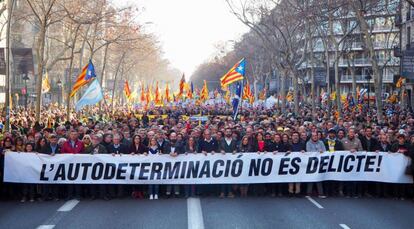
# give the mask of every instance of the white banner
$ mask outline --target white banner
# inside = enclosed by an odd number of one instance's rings
[[[233,154],[191,154],[174,157],[167,155],[154,155],[150,156],[138,155],[74,155],[64,154],[52,156],[40,154],[8,152],[5,157],[4,181],[19,183],[45,183],[114,184],[219,184],[262,183],[313,182],[329,180],[350,181],[373,181],[395,183],[413,183],[412,175],[405,175],[406,167],[410,165],[411,161],[408,157],[398,153],[371,153],[361,152],[355,153],[347,152],[323,153],[309,152],[305,153],[275,154],[270,153],[262,154],[253,153]]]

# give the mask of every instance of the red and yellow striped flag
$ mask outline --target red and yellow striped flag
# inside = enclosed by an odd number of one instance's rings
[[[200,93],[200,100],[204,101],[208,99],[209,92],[208,89],[207,84],[205,79],[204,81],[204,85]]]
[[[401,88],[403,86],[404,82],[404,78],[402,77],[400,77],[396,83],[396,88]]]
[[[167,102],[170,102],[171,100],[170,95],[169,86],[167,83],[165,90],[165,98]]]
[[[126,80],[124,84],[124,92],[128,100],[131,98],[131,93],[128,81]]]
[[[183,74],[179,84],[179,92],[178,96],[181,100],[181,96],[182,97],[184,93],[185,83],[185,76],[183,72]]]
[[[251,89],[248,79],[247,82],[245,86],[244,85],[243,94],[243,98],[244,100],[248,100],[250,104],[253,104],[254,100],[254,96],[251,90]]]

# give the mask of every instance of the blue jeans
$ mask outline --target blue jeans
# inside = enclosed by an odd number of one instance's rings
[[[188,197],[195,196],[196,194],[196,189],[195,185],[186,185],[184,186],[185,192],[185,196]]]
[[[149,185],[149,194],[152,195],[158,195],[159,191],[159,185]]]

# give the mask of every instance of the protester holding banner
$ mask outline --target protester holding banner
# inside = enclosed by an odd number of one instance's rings
[[[181,154],[184,154],[185,150],[184,145],[182,145],[182,142],[177,141],[177,133],[175,132],[171,132],[169,137],[169,141],[167,142],[166,140],[164,147],[164,154],[168,154],[172,157],[176,157]],[[169,197],[174,193],[175,197],[179,197],[180,193],[180,186],[178,185],[167,185],[166,188],[166,196]]]
[[[362,145],[360,140],[356,137],[354,128],[350,128],[347,136],[342,142],[345,151],[346,150],[352,152],[361,151],[363,150]],[[346,194],[349,197],[359,197],[357,187],[357,182],[347,182],[349,183],[345,184]]]
[[[103,137],[100,133],[98,133],[91,136],[92,146],[91,154],[95,155],[104,154],[108,154],[107,148],[101,144]],[[91,199],[94,199],[99,197],[100,199],[109,200],[110,198],[108,190],[107,185],[99,184],[94,184],[92,185],[91,186]]]
[[[379,194],[401,197],[412,197],[413,185],[406,185],[404,189],[400,189],[400,185],[395,185],[396,189],[378,188],[379,181],[401,182],[406,181],[406,175],[397,176],[401,169],[411,168],[407,160],[401,160],[411,155],[403,152],[412,147],[413,125],[414,115],[410,112],[394,108],[393,116],[386,117],[383,123],[379,124],[376,119],[357,112],[345,114],[343,119],[335,120],[325,110],[319,109],[312,116],[309,108],[304,107],[300,115],[278,115],[279,110],[254,109],[244,108],[240,112],[241,118],[236,121],[228,117],[232,112],[225,107],[215,106],[208,107],[201,105],[176,108],[168,107],[155,107],[148,110],[129,110],[121,105],[114,113],[104,107],[100,110],[96,109],[71,114],[72,120],[65,122],[65,112],[52,107],[45,109],[43,122],[35,123],[32,110],[21,110],[11,117],[15,128],[10,132],[5,132],[1,147],[6,149],[21,148],[21,143],[15,144],[21,138],[24,144],[40,141],[46,146],[45,154],[68,158],[61,161],[72,161],[61,165],[68,174],[69,165],[74,166],[82,158],[99,161],[104,165],[114,163],[127,163],[127,167],[114,167],[116,176],[101,183],[99,179],[91,180],[92,185],[79,178],[83,183],[78,185],[66,180],[65,186],[69,190],[58,190],[57,196],[103,198],[109,197],[107,190],[101,192],[100,187],[109,188],[108,182],[116,182],[111,185],[121,186],[127,191],[125,180],[129,177],[122,173],[132,163],[146,162],[145,166],[150,166],[155,162],[170,166],[179,161],[185,161],[180,170],[170,167],[160,171],[167,178],[177,172],[183,176],[202,176],[195,181],[210,179],[214,181],[225,179],[228,183],[219,184],[237,184],[241,188],[231,193],[235,196],[260,195],[294,195],[307,194],[306,190],[301,189],[301,183],[312,176],[312,186],[322,180],[322,185],[316,185],[318,193],[322,198],[326,193],[333,197],[341,194],[341,185],[331,187],[327,181],[327,177],[339,179],[345,185],[344,194],[355,196],[365,193],[358,190],[355,181],[376,181],[375,185],[371,185],[364,190],[368,195]],[[268,162],[272,160],[274,167],[281,170],[274,171],[273,182],[266,182],[267,175],[250,181],[251,176],[237,177],[238,170],[260,176],[267,171],[258,165],[259,160]],[[220,196],[221,192],[216,193],[212,184],[200,185],[180,181],[184,187],[186,197],[196,194],[193,187],[208,186],[201,189],[201,194]],[[132,179],[129,184],[146,186],[153,167],[136,167],[135,178],[139,177],[139,171],[143,180]],[[154,137],[156,148],[153,159],[139,156]],[[223,142],[236,142],[237,149],[236,156],[231,149],[224,155],[220,154]],[[388,153],[362,152],[363,148],[371,152],[376,146],[375,139],[379,139],[378,151],[394,151],[398,157],[387,157]],[[45,167],[44,179],[37,183],[52,184],[55,177],[49,174],[50,170]],[[159,188],[151,184],[146,193],[151,198],[159,197]],[[207,121],[193,121],[183,118],[199,115],[202,109]],[[69,187],[73,190],[83,186],[88,187],[89,193],[75,193],[70,196]],[[169,183],[161,178],[160,186],[170,186],[173,195],[175,183]],[[14,193],[22,193],[22,186],[7,184],[16,188]],[[248,183],[261,188],[247,191]],[[181,154],[175,156],[176,148],[184,148],[187,145]],[[83,175],[91,179],[92,167]],[[200,162],[198,170],[191,166],[196,162]],[[25,168],[10,168],[16,171],[26,171]],[[48,157],[38,156],[45,162],[49,162]],[[1,190],[3,197],[7,191],[2,185]],[[113,157],[106,154],[107,149],[114,153]],[[121,192],[119,197],[125,197],[129,192]],[[63,173],[56,177],[56,182],[61,180]],[[158,155],[158,151],[169,152],[168,154]],[[100,165],[95,168],[96,176],[100,175],[98,171]],[[88,143],[87,135],[91,136],[92,144]],[[85,167],[80,164],[79,171],[85,171]],[[306,145],[310,145],[307,153],[299,153],[306,150]],[[76,153],[89,153],[81,156],[77,158]],[[48,199],[53,199],[55,193],[51,192]],[[341,142],[346,153],[340,151]],[[55,173],[59,164],[53,164]],[[256,184],[261,181],[272,185]],[[105,140],[100,144],[101,139],[103,135]],[[213,179],[214,174],[221,177]],[[318,151],[329,151],[322,154]],[[135,136],[132,140],[127,136]],[[134,150],[132,142],[136,143]],[[91,144],[94,148],[90,152]],[[63,152],[59,156],[59,149]],[[193,154],[199,152],[204,154]]]
[[[224,154],[228,153],[232,153],[234,154],[236,153],[238,149],[238,145],[237,141],[233,138],[233,133],[231,129],[226,127],[225,131],[225,135],[223,139],[219,142],[219,151]],[[233,193],[233,185],[231,184],[223,184],[225,185],[220,185],[220,198],[223,198],[227,196],[229,198],[233,198],[235,197]]]
[[[157,142],[156,138],[153,137],[153,138],[149,140],[149,142],[148,155],[152,157],[162,154],[160,150],[159,151],[159,146]],[[149,199],[152,200],[154,199],[157,200],[159,195],[159,185],[157,184],[151,184],[150,183],[148,193],[149,191]]]
[[[306,146],[304,142],[300,140],[298,132],[293,132],[292,135],[292,141],[291,148],[292,152],[299,152],[304,153],[306,150]],[[289,196],[300,196],[301,192],[301,183],[297,182],[295,183],[289,183],[288,186],[288,190]]]
[[[59,200],[59,189],[60,185],[56,184],[47,184],[42,186],[42,198],[45,200],[50,200],[52,199],[56,201]],[[49,140],[47,144],[43,149],[43,153],[53,156],[61,153],[61,148],[58,144],[58,140],[56,135],[54,134],[50,134],[49,136]]]
[[[328,130],[328,136],[324,141],[325,147],[329,152],[333,153],[336,151],[343,151],[344,149],[342,143],[336,137],[336,131],[333,127]],[[342,182],[332,181],[327,181],[326,183],[325,181],[326,190],[326,194],[329,196],[334,196],[338,194],[343,197],[343,184]],[[331,122],[331,126],[333,125]]]
[[[148,152],[148,147],[143,144],[142,139],[140,135],[137,134],[133,136],[132,141],[129,147],[129,153],[132,155],[146,155]],[[134,198],[138,198],[140,199],[144,198],[143,187],[140,185],[136,186],[134,186],[133,189],[132,195]]]
[[[392,152],[396,153],[400,153],[412,158],[413,156],[413,146],[411,145],[407,142],[404,134],[400,133],[397,137],[397,142],[392,145],[391,150]],[[404,199],[406,198],[408,186],[405,184],[393,184],[393,190],[397,197],[397,198]],[[412,174],[412,166],[410,165],[406,165],[406,172]]]
[[[317,132],[312,132],[311,135],[311,139],[307,142],[306,147],[306,151],[309,152],[321,152],[321,153],[326,151],[326,148],[323,142],[321,141],[320,140]],[[324,194],[323,187],[321,182],[316,182],[318,183],[308,183],[307,186],[307,194],[310,195],[312,194],[314,185],[316,185],[317,189],[317,193],[318,197],[322,198],[326,198],[326,196]]]
[[[35,202],[36,186],[35,184],[29,184],[25,183],[27,184],[22,184],[22,198],[20,202],[24,203],[25,202],[28,200],[31,202]],[[26,143],[25,148],[25,153],[33,153],[34,151],[34,144],[30,143]]]
[[[191,154],[197,154],[198,150],[198,146],[196,143],[195,137],[190,136],[185,146],[185,153],[186,155]],[[196,187],[196,185],[186,185],[184,186],[185,192],[185,197],[191,197],[195,196],[197,192]]]

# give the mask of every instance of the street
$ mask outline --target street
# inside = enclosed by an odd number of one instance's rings
[[[336,198],[320,199],[315,197],[309,198],[288,198],[253,197],[249,198],[222,199],[216,198],[163,199],[156,201],[145,200],[119,199],[109,201],[97,200],[76,200],[51,202],[20,203],[15,201],[0,202],[0,228],[86,228],[90,229],[99,228],[216,228],[247,228],[353,228],[412,228],[414,221],[413,215],[414,204],[411,200],[379,199],[370,198],[360,199]]]

